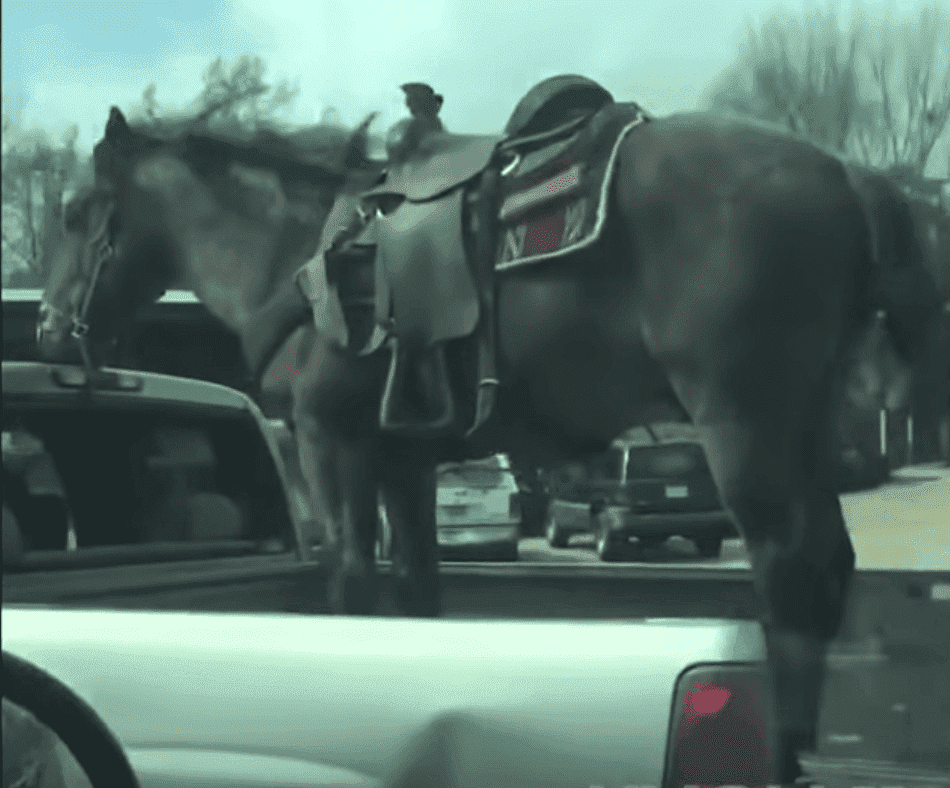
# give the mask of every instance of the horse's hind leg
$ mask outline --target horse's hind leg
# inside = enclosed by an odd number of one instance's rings
[[[795,397],[770,399],[764,391],[760,402],[734,418],[697,424],[706,444],[711,469],[726,502],[736,516],[751,559],[756,592],[765,605],[764,625],[770,678],[777,717],[779,780],[789,782],[800,776],[796,753],[814,750],[825,656],[829,641],[839,633],[855,557],[834,486],[831,441],[833,433],[831,388],[824,388],[805,409]]]
[[[389,520],[395,532],[396,549],[393,556],[393,583],[396,605],[400,612],[410,616],[435,617],[441,613],[441,591],[439,575],[439,558],[435,514],[436,484],[435,465],[425,448],[411,442],[387,439],[380,468],[380,481]]]

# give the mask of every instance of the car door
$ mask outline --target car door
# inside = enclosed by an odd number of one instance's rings
[[[281,611],[313,601],[314,565],[304,562],[290,514],[283,479],[256,419],[249,412],[152,405],[84,406],[75,402],[55,403],[36,401],[4,404],[4,599],[9,602],[177,610]]]

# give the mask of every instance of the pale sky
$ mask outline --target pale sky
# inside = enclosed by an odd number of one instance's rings
[[[200,92],[202,72],[217,55],[231,62],[244,53],[260,55],[267,66],[266,81],[299,80],[300,94],[284,118],[297,123],[316,122],[328,104],[337,107],[344,123],[351,126],[373,109],[384,113],[373,129],[379,133],[405,114],[400,83],[425,80],[446,97],[441,116],[450,130],[476,133],[499,132],[519,99],[536,81],[559,73],[576,72],[600,81],[620,100],[636,100],[656,115],[698,109],[705,88],[736,58],[747,19],[756,24],[777,7],[797,14],[815,8],[814,2],[759,0],[502,0],[358,0],[163,0],[4,0],[2,7],[3,105],[23,127],[42,126],[56,138],[73,122],[80,128],[79,147],[87,152],[101,136],[112,103],[129,112],[141,103],[142,90],[152,81],[157,83],[157,100],[164,109],[180,109]],[[864,2],[872,20],[898,19],[919,8],[917,1]],[[838,3],[843,23],[851,20],[851,3]]]

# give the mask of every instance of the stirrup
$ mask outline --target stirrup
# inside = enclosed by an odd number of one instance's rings
[[[406,374],[407,361],[397,338],[391,338],[389,344],[391,352],[391,361],[384,392],[380,406],[379,417],[380,425],[383,430],[398,432],[413,431],[427,432],[447,429],[455,421],[455,408],[453,398],[448,385],[448,372],[443,345],[438,345],[433,350],[435,359],[438,384],[437,393],[438,400],[441,405],[441,413],[435,418],[425,422],[397,421],[394,415],[395,406],[394,399],[401,393],[400,389]]]
[[[479,381],[476,396],[475,416],[472,425],[464,435],[467,439],[486,422],[493,411],[497,395],[497,391],[500,384],[498,380],[494,378],[484,378]]]

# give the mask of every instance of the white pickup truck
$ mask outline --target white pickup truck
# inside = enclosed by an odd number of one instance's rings
[[[219,386],[144,373],[118,373],[110,391],[89,391],[76,368],[4,363],[4,474],[27,473],[28,435],[55,459],[59,480],[30,478],[26,494],[45,496],[59,483],[70,501],[60,546],[34,546],[9,565],[5,533],[2,613],[5,699],[33,711],[69,746],[98,788],[120,788],[121,756],[128,759],[141,786],[414,786],[676,787],[768,784],[769,722],[762,668],[764,647],[749,576],[741,570],[585,564],[443,565],[445,617],[435,621],[396,619],[386,590],[379,618],[325,616],[324,569],[309,553],[291,516],[275,442],[260,412],[245,396]],[[858,572],[846,626],[830,658],[819,753],[806,765],[825,786],[950,786],[950,684],[948,675],[950,572]],[[168,521],[141,520],[136,496],[162,493],[176,501]],[[102,756],[90,710],[113,732],[124,755]],[[46,672],[66,688],[24,681],[16,656]],[[76,717],[63,712],[83,705],[55,703],[71,693],[90,706]],[[139,521],[134,538],[115,544],[116,528]],[[41,510],[18,506],[26,519]]]

